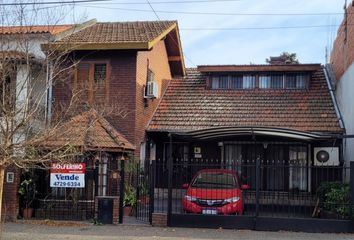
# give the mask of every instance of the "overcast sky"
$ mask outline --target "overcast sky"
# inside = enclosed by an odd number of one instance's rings
[[[192,0],[149,0],[160,20],[178,20],[180,30],[182,45],[188,67],[205,64],[247,64],[251,63],[260,64],[265,63],[265,58],[278,55],[283,51],[296,52],[301,63],[325,63],[325,46],[330,49],[336,34],[338,26],[342,20],[344,0],[238,0],[212,0],[201,2],[185,3]],[[157,16],[152,12],[150,7],[145,0],[113,0],[111,3],[107,2],[78,4],[75,8],[75,16],[84,16],[88,19],[95,18],[99,21],[120,21],[157,20]],[[180,12],[189,12],[194,14],[185,14]],[[276,27],[292,27],[278,29]],[[276,28],[274,29],[261,29],[263,28]],[[301,26],[308,26],[302,29]]]

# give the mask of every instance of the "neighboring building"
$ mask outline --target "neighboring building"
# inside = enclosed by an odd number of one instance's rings
[[[85,89],[82,93],[80,102],[81,106],[92,107],[101,112],[106,112],[104,115],[110,123],[130,141],[136,147],[135,154],[137,160],[140,156],[140,149],[145,149],[145,129],[169,82],[174,77],[184,75],[184,65],[178,30],[177,21],[155,21],[150,22],[133,22],[93,23],[80,31],[56,41],[45,47],[70,49],[72,58],[76,65],[73,73],[74,78],[67,81],[58,82],[53,87],[53,108],[67,104],[68,100],[72,98],[74,89]]]
[[[335,40],[331,54],[330,62],[334,71],[335,79],[333,82],[335,91],[335,93],[339,108],[341,112],[345,127],[346,133],[348,135],[354,135],[354,97],[353,93],[354,89],[354,0],[347,8],[342,22],[337,32],[337,36]],[[344,139],[344,156],[347,161],[353,161],[354,153],[354,138]]]
[[[63,73],[57,75],[57,79],[53,79],[50,104],[48,114],[52,125],[56,124],[57,117],[67,116],[68,122],[60,127],[58,133],[70,132],[63,137],[50,137],[49,146],[45,140],[41,147],[50,147],[55,140],[63,138],[73,142],[69,144],[81,148],[77,143],[81,143],[85,153],[81,160],[86,163],[88,173],[86,178],[87,184],[84,189],[71,188],[62,190],[53,189],[48,187],[48,171],[38,172],[41,177],[39,203],[36,208],[36,217],[43,218],[49,217],[60,219],[66,218],[79,219],[92,218],[97,197],[111,197],[119,200],[119,171],[118,160],[129,159],[129,165],[136,165],[140,159],[144,162],[146,143],[145,130],[166,88],[173,77],[184,76],[185,72],[182,52],[179,36],[177,21],[127,22],[99,23],[92,19],[73,33],[57,35],[54,40],[47,44],[43,44],[42,48],[49,53],[62,52],[66,53],[66,61],[62,62]],[[105,125],[100,131],[94,126],[86,125],[90,119],[78,122],[73,120],[87,117],[87,110],[94,113]],[[94,138],[104,134],[110,128],[118,138],[111,149],[99,139]],[[63,206],[72,209],[77,209],[74,214],[60,210]],[[68,196],[75,196],[79,204],[75,205]],[[86,136],[79,134],[86,131],[94,134]],[[112,133],[108,132],[106,139],[112,138]],[[49,203],[52,207],[51,212],[46,209]],[[114,208],[116,213],[119,206],[115,203]],[[55,146],[66,141],[60,140]],[[131,154],[136,159],[130,159]],[[74,122],[75,128],[70,127]],[[71,140],[69,136],[73,132]]]
[[[158,166],[157,175],[162,174],[167,171],[167,163],[171,153],[174,163],[185,162],[187,168],[182,168],[186,173],[191,174],[187,166],[192,163],[201,164],[211,160],[216,168],[226,165],[236,165],[240,167],[260,159],[262,167],[266,168],[271,161],[276,165],[274,169],[264,170],[261,190],[266,191],[278,190],[283,192],[302,191],[315,194],[320,179],[314,179],[322,170],[315,169],[318,163],[314,156],[317,147],[341,148],[341,140],[333,140],[335,136],[343,134],[343,130],[340,126],[329,91],[323,68],[320,64],[278,64],[276,65],[224,65],[200,66],[196,69],[188,69],[186,77],[172,80],[147,129],[150,145],[154,146],[149,155],[151,160],[155,160]],[[342,154],[337,154],[332,165],[335,168],[343,163]],[[249,173],[247,183],[254,189],[256,179],[254,173]],[[328,176],[324,173],[324,182]],[[247,175],[241,171],[240,175]],[[309,168],[313,170],[304,170]]]
[[[15,108],[18,115],[15,119],[21,119],[20,114],[24,114],[33,102],[28,101],[30,98],[38,107],[39,113],[31,124],[32,131],[36,131],[45,126],[46,92],[46,75],[44,59],[46,58],[45,54],[41,50],[41,44],[45,43],[52,39],[53,35],[70,29],[73,25],[58,25],[56,26],[48,25],[46,26],[26,26],[0,27],[0,45],[1,93],[1,112],[3,113],[6,108]],[[21,171],[13,166],[9,166],[6,171],[5,176],[3,206],[3,215],[8,219],[13,220],[17,218],[19,210],[18,189]],[[15,136],[13,137],[13,141],[22,141],[27,135],[17,131]],[[2,123],[15,120],[13,118],[2,115]],[[1,137],[6,137],[6,131],[2,130]]]

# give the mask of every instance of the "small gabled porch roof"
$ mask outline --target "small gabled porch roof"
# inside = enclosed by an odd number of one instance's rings
[[[30,145],[36,145],[45,149],[62,148],[66,146],[74,147],[82,149],[82,151],[96,151],[119,152],[132,151],[136,148],[104,118],[94,110],[92,109],[77,115],[66,122],[50,129],[41,137],[33,141]]]

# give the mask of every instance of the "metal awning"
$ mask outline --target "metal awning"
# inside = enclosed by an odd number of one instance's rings
[[[223,137],[242,136],[248,136],[252,135],[257,136],[267,136],[280,137],[292,139],[308,141],[315,140],[322,140],[338,138],[338,134],[322,133],[315,133],[292,130],[279,128],[269,127],[219,127],[215,128],[211,128],[198,130],[187,131],[183,132],[173,130],[157,131],[148,131],[151,132],[166,132],[171,133],[178,136],[184,137],[188,137],[203,140],[214,139]]]

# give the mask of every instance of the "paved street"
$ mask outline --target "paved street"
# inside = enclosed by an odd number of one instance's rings
[[[78,239],[97,240],[106,239],[108,240],[113,239],[118,240],[122,239],[127,240],[133,239],[142,240],[151,240],[170,239],[174,240],[187,239],[197,240],[218,239],[229,239],[246,240],[255,239],[270,240],[274,239],[289,240],[310,240],[314,239],[327,240],[354,240],[354,234],[315,234],[288,232],[265,232],[228,230],[220,229],[198,229],[176,228],[155,228],[148,226],[129,225],[119,226],[108,225],[102,226],[96,226],[88,224],[75,224],[75,226],[53,226],[33,224],[23,223],[6,223],[4,227],[3,239],[8,240],[27,240],[31,239],[42,240],[47,239],[54,240],[61,239],[71,240]]]

